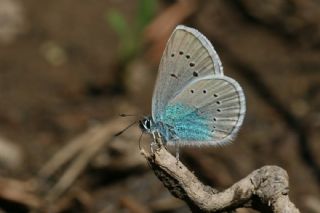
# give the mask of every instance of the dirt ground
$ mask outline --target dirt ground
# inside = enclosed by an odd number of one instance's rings
[[[154,175],[139,152],[138,143],[140,131],[136,125],[111,143],[106,142],[106,136],[116,129],[121,130],[135,118],[119,118],[119,113],[150,114],[152,92],[160,56],[163,50],[163,45],[174,26],[180,24],[195,27],[211,40],[222,61],[225,74],[237,80],[243,87],[247,102],[247,111],[244,124],[233,144],[219,148],[182,148],[181,159],[204,183],[220,189],[226,188],[256,169],[266,165],[278,165],[286,170],[290,178],[290,198],[302,212],[320,213],[320,158],[317,153],[320,149],[320,4],[314,0],[270,0],[262,2],[246,0],[188,1],[185,7],[174,1],[157,1],[155,16],[140,35],[141,48],[124,62],[119,55],[119,47],[122,40],[107,21],[108,10],[118,10],[128,22],[133,22],[137,16],[138,1],[111,0],[99,1],[36,1],[0,0],[0,188],[0,212],[30,212],[34,210],[42,212],[161,212],[189,212],[188,206],[174,198]],[[64,162],[55,167],[46,163],[59,161]],[[75,170],[76,175],[69,174],[59,186],[61,178]],[[142,143],[147,146],[150,140],[145,138]],[[242,208],[239,212],[254,212]],[[69,183],[67,177],[74,177]],[[67,150],[55,158],[62,150]]]

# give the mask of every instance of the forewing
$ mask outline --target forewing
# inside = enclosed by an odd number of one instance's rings
[[[198,78],[209,76],[223,76],[223,69],[219,57],[208,39],[195,29],[179,25],[176,28],[169,39],[160,63],[158,75],[152,101],[152,115],[155,121],[159,120],[159,113],[163,112],[164,108],[172,98],[179,94],[184,87],[192,81]]]
[[[236,81],[226,76],[212,78],[199,80],[189,84],[184,88],[182,92],[169,102],[169,106],[176,106],[182,105],[194,109],[193,115],[194,119],[187,119],[181,116],[173,125],[181,127],[176,131],[181,141],[176,141],[184,145],[201,145],[205,144],[210,145],[219,145],[231,141],[235,136],[242,124],[246,110],[245,103],[245,99],[242,88],[240,86]],[[180,119],[183,122],[182,129],[179,121]],[[190,112],[189,115],[185,115],[185,117],[190,116]],[[197,140],[194,139],[196,135]],[[197,116],[194,115],[195,112]]]

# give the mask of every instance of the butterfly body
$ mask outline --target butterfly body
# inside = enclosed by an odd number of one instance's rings
[[[146,117],[140,121],[139,125],[143,132],[154,135],[157,133],[159,133],[162,137],[163,138],[165,143],[170,140],[173,141],[177,141],[178,137],[177,139],[176,134],[172,126],[169,125],[160,121],[156,123],[154,121],[151,116],[147,117]]]
[[[179,25],[172,34],[168,42],[159,66],[159,71],[154,92],[152,103],[152,116],[147,117],[140,121],[140,126],[143,131],[152,134],[159,133],[163,138],[166,144],[171,145],[195,146],[200,145],[219,145],[231,141],[235,136],[242,124],[245,112],[245,100],[242,88],[235,80],[224,75],[222,66],[219,57],[210,42],[199,32],[195,29]]]
[[[145,131],[149,133],[153,133],[158,132],[163,138],[165,142],[194,141],[201,140],[203,141],[210,140],[210,138],[206,132],[210,130],[209,124],[204,116],[202,116],[200,111],[191,106],[188,106],[182,103],[177,103],[175,104],[171,104],[167,106],[165,111],[157,118],[160,121],[154,121],[151,117],[147,117],[142,120],[140,126]]]

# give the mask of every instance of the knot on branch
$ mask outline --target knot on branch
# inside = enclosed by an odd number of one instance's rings
[[[254,186],[254,194],[258,196],[260,198],[262,202],[264,202],[270,206],[270,205],[276,201],[277,201],[280,196],[287,195],[289,191],[289,185],[288,176],[287,172],[283,169],[277,166],[265,166],[255,171],[255,174],[251,177],[251,181]]]

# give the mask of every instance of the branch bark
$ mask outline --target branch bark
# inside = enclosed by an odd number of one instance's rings
[[[298,213],[300,212],[290,200],[288,195],[289,189],[289,185],[287,172],[283,169],[277,166],[265,166],[254,171],[246,177],[234,184],[229,188],[221,192],[200,182],[193,173],[186,168],[181,162],[177,162],[176,158],[170,154],[162,144],[161,138],[156,139],[157,148],[151,153],[142,149],[141,153],[147,160],[155,174],[168,190],[176,197],[185,201],[190,208],[192,212],[231,212],[241,207],[251,208],[263,212],[286,213]]]

